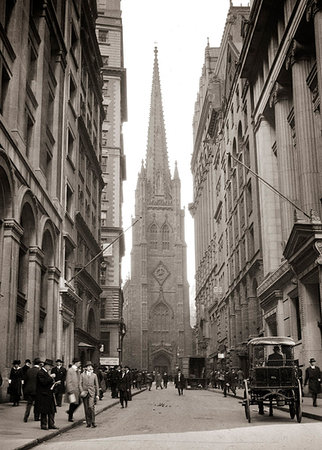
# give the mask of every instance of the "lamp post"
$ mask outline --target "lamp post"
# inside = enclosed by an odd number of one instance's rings
[[[122,365],[122,360],[123,344],[123,340],[126,333],[126,325],[125,325],[123,317],[121,317],[119,328],[119,348],[116,350],[118,350],[119,358],[119,365]]]

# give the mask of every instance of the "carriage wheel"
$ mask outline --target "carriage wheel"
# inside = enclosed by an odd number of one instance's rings
[[[245,380],[244,383],[245,384],[244,399],[245,415],[248,420],[249,423],[251,423],[250,406],[250,395],[247,380]]]
[[[296,415],[298,423],[300,423],[302,419],[302,393],[301,386],[299,380],[298,381],[298,388],[296,394],[296,400],[295,407]]]
[[[295,411],[296,413],[295,409],[294,400],[291,400],[291,403],[289,405],[289,411],[291,419],[294,419],[295,415]]]

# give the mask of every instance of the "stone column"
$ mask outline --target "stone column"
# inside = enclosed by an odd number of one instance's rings
[[[298,180],[296,180],[295,166],[295,149],[293,143],[291,130],[287,122],[287,118],[291,109],[291,105],[289,97],[290,94],[288,90],[276,82],[273,89],[270,102],[271,106],[274,104],[275,118],[275,126],[277,149],[277,156],[279,179],[279,188],[282,194],[296,204],[298,201],[297,186]],[[283,243],[286,243],[294,223],[294,206],[286,200],[281,198],[281,215],[282,237]]]
[[[276,290],[275,295],[277,301],[276,310],[276,314],[277,334],[279,336],[283,336],[285,335],[284,322],[284,314],[283,299],[283,295],[282,291],[277,291]]]
[[[261,228],[262,240],[263,260],[264,276],[278,267],[282,256],[281,241],[281,230],[280,207],[279,197],[260,180],[258,184],[260,202]],[[278,177],[277,160],[273,152],[272,148],[275,138],[273,131],[268,121],[267,121],[263,115],[258,118],[255,126],[257,159],[258,167],[258,174],[266,181],[278,189]]]
[[[59,313],[60,308],[59,299],[60,299],[59,292],[59,283],[60,271],[54,267],[48,267],[47,292],[47,313],[45,321],[46,321],[46,352],[54,358],[57,357],[62,358],[61,350],[62,330],[62,325],[61,316]],[[58,353],[58,348],[60,349],[60,353]]]
[[[314,27],[315,41],[316,61],[317,69],[318,89],[321,103],[322,91],[322,0],[309,0],[307,7],[307,20],[309,21],[313,18]],[[320,134],[322,134],[322,118],[320,112]],[[320,108],[321,111],[321,105]]]
[[[41,249],[37,246],[29,247],[28,281],[27,304],[28,315],[26,315],[25,338],[24,346],[26,355],[31,358],[39,356],[38,350],[39,340],[39,330],[40,308],[41,284],[41,269],[44,255]]]
[[[294,40],[290,52],[287,63],[287,67],[291,64],[292,70],[294,111],[295,115],[296,143],[298,159],[298,173],[299,191],[301,206],[308,215],[312,209],[318,212],[320,195],[319,188],[319,172],[317,141],[315,134],[313,108],[310,91],[306,84],[306,80],[309,74],[311,66],[310,49],[303,46]]]
[[[0,360],[4,367],[11,368],[11,362],[16,356],[16,350],[14,346],[14,341],[16,321],[17,288],[18,278],[19,254],[20,241],[23,231],[20,225],[13,219],[4,219],[3,224],[4,229],[3,236],[3,250],[4,262],[2,266],[1,281],[0,313],[0,325],[2,342]]]

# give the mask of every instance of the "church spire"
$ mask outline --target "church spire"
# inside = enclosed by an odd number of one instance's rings
[[[165,128],[162,103],[159,71],[158,58],[158,50],[155,46],[154,53],[154,59],[153,78],[151,95],[150,114],[149,121],[148,138],[146,158],[146,166],[147,180],[150,184],[151,192],[153,196],[160,196],[165,198],[169,196],[170,192],[171,178],[168,159]]]

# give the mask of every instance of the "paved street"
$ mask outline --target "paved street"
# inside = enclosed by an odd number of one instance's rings
[[[250,425],[245,419],[244,412],[239,399],[231,397],[224,398],[221,393],[209,391],[185,391],[184,396],[179,396],[171,383],[167,389],[146,391],[134,397],[127,409],[122,409],[117,405],[97,416],[97,429],[87,429],[84,424],[74,428],[38,446],[39,449],[61,449],[66,446],[70,449],[76,448],[91,449],[103,449],[112,445],[114,449],[208,449],[212,448],[225,449],[317,449],[321,447],[322,437],[322,430],[321,423],[304,417],[301,425],[291,419],[287,413],[280,411],[276,411],[273,418],[269,418],[267,413],[263,416],[258,416],[256,407],[252,407],[253,421]]]

